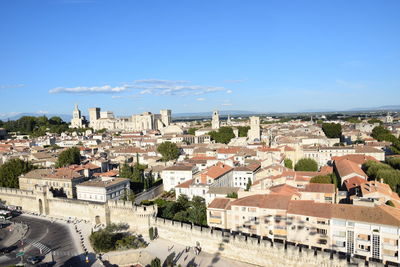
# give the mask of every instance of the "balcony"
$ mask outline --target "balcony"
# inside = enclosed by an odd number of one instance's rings
[[[357,243],[362,244],[370,244],[371,242],[372,241],[367,239],[361,238],[357,238],[356,241],[357,239]]]
[[[398,246],[390,243],[382,243],[383,249],[392,250],[396,251],[398,250]]]
[[[211,218],[209,220],[210,225],[211,224],[221,224],[222,223],[221,219]]]
[[[383,254],[382,256],[384,261],[398,262],[398,257],[396,256],[391,256]]]

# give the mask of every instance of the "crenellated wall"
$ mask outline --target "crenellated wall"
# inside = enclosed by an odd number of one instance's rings
[[[276,242],[272,242],[269,240],[260,240],[257,238],[240,235],[232,235],[228,232],[223,232],[220,230],[211,230],[210,228],[195,226],[189,224],[171,221],[166,219],[152,218],[151,225],[158,228],[159,237],[184,245],[194,247],[199,241],[202,250],[215,255],[216,259],[221,256],[240,261],[263,266],[269,266],[273,267],[280,266],[313,266],[340,267],[349,265],[345,257],[338,254],[322,251],[315,251],[312,249]],[[354,259],[352,263],[363,267],[366,261]],[[384,266],[379,264],[376,266]]]
[[[150,226],[157,227],[159,236],[164,239],[184,245],[194,247],[198,241],[204,251],[214,254],[217,261],[220,256],[257,265],[274,267],[279,266],[317,266],[336,267],[349,265],[346,259],[339,256],[339,254],[302,248],[288,244],[239,235],[233,235],[228,232],[182,223],[156,217],[157,211],[157,206],[136,206],[130,201],[109,201],[105,203],[100,203],[62,198],[53,198],[46,187],[36,187],[33,192],[13,189],[0,188],[0,199],[5,200],[7,205],[21,206],[24,211],[39,212],[47,215],[68,218],[76,218],[88,220],[94,224],[124,223],[129,225],[131,230],[146,236]],[[364,266],[365,261],[352,258],[352,262],[359,266]],[[377,263],[369,262],[369,266],[384,266]]]

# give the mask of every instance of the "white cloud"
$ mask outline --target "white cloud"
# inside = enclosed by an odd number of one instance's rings
[[[356,82],[341,80],[336,80],[336,84],[340,86],[345,88],[356,89],[362,89],[366,87],[366,84],[362,82]]]
[[[188,81],[182,80],[170,80],[152,79],[144,79],[140,80],[136,80],[132,83],[137,84],[153,84],[166,85],[183,84],[189,83]]]
[[[215,92],[224,91],[229,94],[232,90],[219,86],[192,85],[189,81],[179,80],[171,80],[149,79],[144,79],[140,80],[137,80],[130,83],[125,83],[122,85],[113,87],[109,85],[88,87],[86,86],[81,86],[69,88],[63,87],[52,88],[49,92],[53,94],[60,93],[121,93],[134,90],[135,89],[139,91],[133,95],[114,95],[111,97],[115,99],[122,98],[129,98],[147,94],[161,96],[187,96],[192,95],[197,96]]]
[[[195,100],[200,101],[205,101],[207,99],[203,98],[198,98]]]
[[[47,114],[50,112],[48,111],[44,111],[40,110],[35,113],[42,114]]]
[[[222,103],[222,106],[232,106],[234,104],[230,103]]]
[[[123,92],[127,90],[128,90],[129,86],[125,85],[121,86],[113,87],[109,85],[105,85],[103,86],[98,86],[88,87],[84,86],[74,87],[69,88],[61,87],[54,88],[49,91],[49,93],[55,94],[56,93],[116,93]]]
[[[21,112],[9,112],[5,113],[0,113],[0,118],[6,118],[13,117],[17,115],[21,114]]]
[[[20,88],[26,86],[23,84],[11,84],[9,85],[0,85],[0,89],[7,89]]]
[[[192,85],[189,81],[181,80],[170,80],[148,79],[143,80],[137,80],[130,84],[126,85],[127,87],[140,90],[139,94],[150,94],[162,96],[164,95],[169,96],[178,96],[201,95],[221,91],[230,91],[227,88],[218,86]]]

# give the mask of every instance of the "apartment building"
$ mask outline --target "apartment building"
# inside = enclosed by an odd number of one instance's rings
[[[209,205],[207,211],[207,218],[209,226],[258,235],[274,239],[282,239],[291,242],[326,249],[330,249],[370,259],[372,258],[381,260],[385,262],[393,262],[400,263],[400,210],[386,205],[372,206],[360,206],[345,204],[319,203],[311,200],[297,200],[292,196],[287,196],[275,194],[267,195],[254,195],[235,200],[224,198],[216,198]]]
[[[76,186],[77,190],[77,198],[81,200],[93,201],[100,202],[107,202],[107,200],[117,200],[123,197],[130,188],[130,184],[129,179],[124,178],[102,177],[103,178],[94,179],[84,182]]]
[[[190,164],[178,164],[166,168],[163,170],[161,176],[163,180],[164,189],[165,191],[169,191],[173,189],[178,185],[187,181],[193,179],[193,175],[197,173],[198,169],[196,165]]]
[[[57,169],[36,169],[29,172],[19,177],[19,188],[23,190],[27,190],[32,191],[37,184],[42,186],[47,185],[50,190],[54,194],[58,196],[65,196],[68,198],[76,198],[76,185],[84,181],[85,181],[85,177],[81,174],[71,169],[67,168],[61,168]]]
[[[233,171],[232,186],[241,188],[246,189],[248,182],[251,181],[251,185],[254,181],[254,176],[256,172],[260,169],[261,165],[259,164],[249,164],[251,165],[237,167],[233,169]]]

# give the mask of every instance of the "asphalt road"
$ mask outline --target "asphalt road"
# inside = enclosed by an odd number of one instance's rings
[[[53,258],[55,263],[53,266],[87,266],[81,259],[83,258],[79,255],[70,232],[66,225],[63,224],[29,216],[21,215],[10,220],[20,222],[27,224],[29,228],[23,244],[19,243],[17,248],[12,252],[2,256],[0,256],[0,266],[6,266],[20,262],[20,258],[16,258],[16,254],[21,251],[25,251],[24,259],[30,256],[40,256],[42,253],[52,251],[47,254],[53,254]]]

